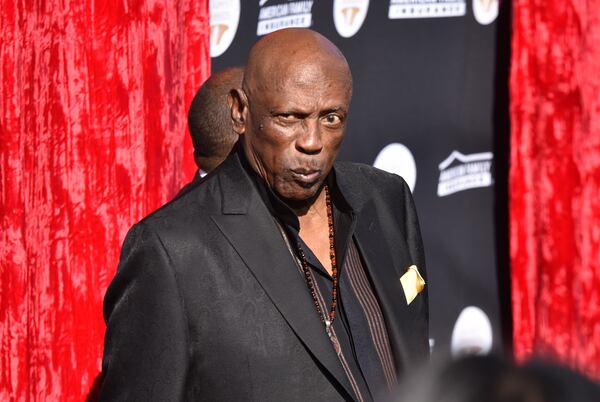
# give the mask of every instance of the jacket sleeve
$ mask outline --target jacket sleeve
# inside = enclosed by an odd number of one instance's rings
[[[107,326],[102,367],[103,381],[100,396],[100,401],[182,401],[187,369],[187,327],[185,315],[171,261],[158,235],[150,230],[144,223],[139,223],[130,230],[125,240],[117,273],[107,291],[104,301],[104,315]]]

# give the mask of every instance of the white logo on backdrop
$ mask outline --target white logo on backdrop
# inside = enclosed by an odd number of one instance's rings
[[[223,54],[231,44],[235,36],[238,27],[240,16],[240,0],[210,0],[209,6],[210,10],[210,57],[217,57]]]
[[[473,14],[475,18],[479,23],[483,25],[487,25],[493,22],[497,18],[499,11],[499,0],[473,0]]]
[[[491,167],[493,158],[493,154],[489,152],[464,155],[457,151],[453,151],[448,158],[439,164],[440,173],[437,193],[439,197],[446,196],[464,190],[475,188],[491,186],[493,183],[491,172]]]
[[[257,29],[257,35],[262,36],[280,29],[293,27],[306,28],[310,27],[312,23],[312,8],[314,1],[295,1],[279,2],[279,4],[272,4],[264,6],[267,2],[266,0],[260,0],[259,5],[260,9],[259,13]]]
[[[403,19],[424,18],[447,17],[457,17],[466,15],[466,0],[390,0],[388,15],[388,19]]]
[[[393,143],[386,146],[380,151],[375,160],[373,166],[391,173],[401,176],[407,183],[412,193],[413,192],[416,184],[416,166],[414,158],[410,150],[402,144],[398,143]]]
[[[356,34],[364,23],[367,13],[369,4],[369,0],[334,0],[333,11],[334,23],[337,31],[342,37],[349,38]]]
[[[451,344],[451,352],[454,357],[458,357],[466,355],[484,355],[489,353],[492,347],[493,339],[492,328],[490,320],[484,311],[478,307],[474,306],[468,306],[462,310],[456,322],[452,333]]]

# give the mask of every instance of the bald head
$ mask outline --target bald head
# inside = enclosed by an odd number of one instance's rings
[[[345,57],[335,45],[322,35],[310,29],[290,28],[276,31],[260,39],[251,49],[247,62],[243,85],[244,90],[250,94],[257,91],[268,90],[278,90],[291,79],[302,81],[305,75],[326,68],[331,72],[331,77],[343,82],[350,96],[352,91],[352,78],[348,64]]]
[[[234,129],[241,137],[244,152],[253,169],[263,178],[269,187],[297,211],[309,209],[321,193],[324,182],[331,169],[344,135],[349,105],[352,92],[352,79],[348,63],[340,51],[326,37],[307,29],[285,29],[269,34],[257,42],[251,49],[247,63],[242,88],[231,92],[232,100],[231,114]]]
[[[244,69],[240,67],[226,69],[213,73],[197,92],[191,104],[188,114],[188,124],[194,147],[194,157],[199,168],[206,172],[210,171],[220,164],[227,156],[238,138],[232,127],[228,98],[229,92],[232,88],[240,88],[243,79]]]

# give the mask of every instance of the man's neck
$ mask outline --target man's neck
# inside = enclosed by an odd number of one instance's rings
[[[321,219],[327,219],[327,209],[325,191],[323,188],[317,195],[315,199],[303,206],[298,208],[294,208],[294,206],[290,206],[292,210],[296,213],[302,227],[302,222],[308,222]]]
[[[327,213],[326,195],[324,190],[322,190],[315,201],[306,211],[303,215],[298,215],[300,230],[299,234],[302,239],[313,252],[330,275],[332,274],[332,267],[330,258],[329,229],[329,225]]]

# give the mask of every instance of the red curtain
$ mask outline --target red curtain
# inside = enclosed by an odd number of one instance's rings
[[[600,380],[600,0],[515,0],[514,7],[511,83],[511,142],[510,203],[512,291],[515,353],[520,360],[533,355],[543,355],[555,358]]]
[[[84,401],[100,369],[104,330],[101,306],[104,293],[114,273],[121,244],[129,225],[168,200],[194,172],[191,144],[186,133],[186,107],[209,70],[208,41],[208,0],[128,0],[122,1],[62,0],[34,1],[0,0],[0,220],[0,258],[0,401]]]

